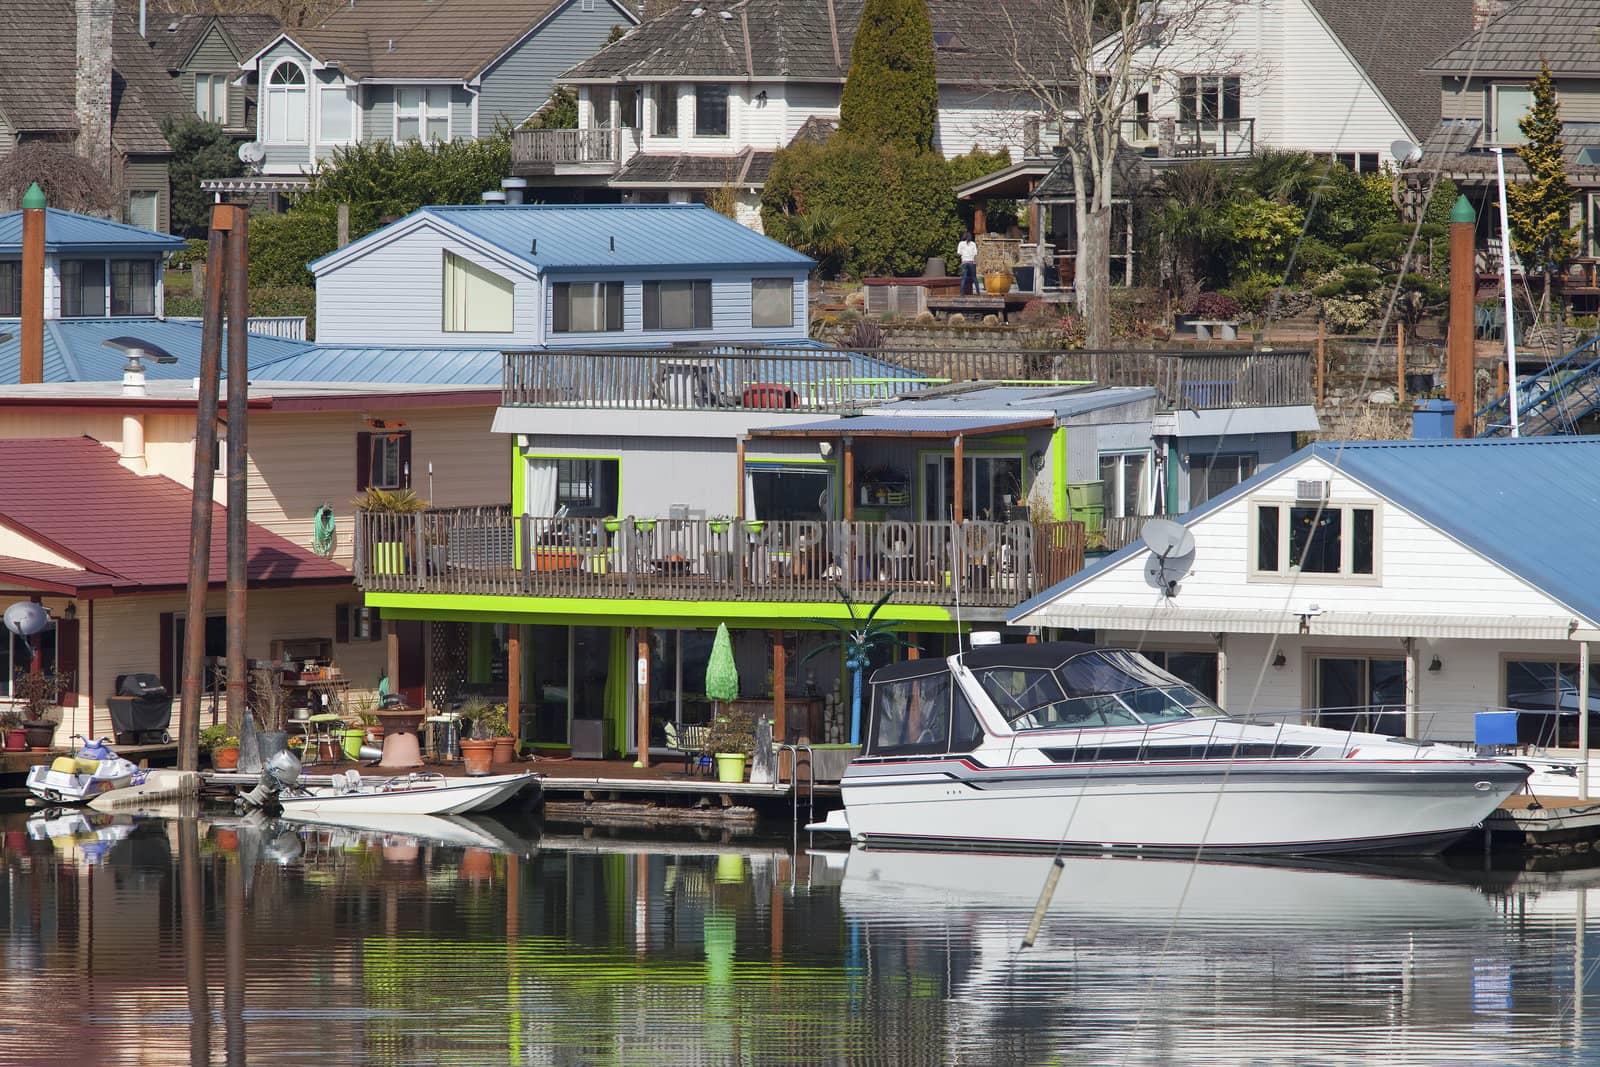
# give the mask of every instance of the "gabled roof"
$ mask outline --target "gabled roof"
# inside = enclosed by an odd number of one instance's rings
[[[842,82],[847,73],[863,0],[740,0],[727,4],[671,3],[628,35],[565,73],[562,81],[615,80],[752,79]],[[990,85],[1016,79],[1006,48],[996,43],[997,26],[991,8],[958,0],[927,0],[936,42],[935,57],[938,81],[945,84]],[[1006,6],[1011,16],[1026,26],[1028,8],[1044,0],[1012,0]]]
[[[1500,14],[1477,31],[1466,35],[1424,69],[1431,74],[1490,76],[1516,75],[1532,77],[1545,61],[1556,75],[1600,75],[1600,50],[1596,46],[1595,29],[1600,16],[1589,0],[1525,0]]]
[[[815,261],[702,205],[599,204],[595,205],[471,205],[426,207],[308,265],[316,276],[401,236],[420,219],[432,220],[497,249],[501,253],[540,272],[659,269],[672,270],[762,268],[809,270]]]
[[[272,15],[259,13],[221,14],[160,13],[151,12],[147,19],[147,38],[167,68],[176,71],[187,65],[207,33],[215,26],[239,60],[252,54],[281,31],[281,24]]]
[[[76,579],[80,588],[104,588],[124,592],[182,587],[187,581],[192,494],[187,487],[164,477],[138,475],[120,465],[116,451],[87,438],[35,439],[0,440],[0,523],[86,568]],[[253,523],[249,528],[247,574],[252,585],[292,582],[350,583],[350,572]],[[226,579],[226,508],[214,506],[210,561],[210,584],[222,585]],[[70,568],[49,566],[50,575],[39,572],[40,564],[0,560],[0,573],[31,568],[40,579],[60,584],[75,578]]]
[[[182,250],[188,243],[181,237],[56,208],[46,208],[45,237],[47,253],[93,252],[98,253],[155,253]],[[22,246],[22,210],[0,213],[0,256],[20,255]]]
[[[1600,573],[1600,540],[1584,534],[1600,517],[1600,437],[1544,437],[1490,440],[1319,442],[1304,448],[1179,518],[1188,527],[1307,460],[1319,459],[1463,545],[1499,565],[1592,622],[1600,622],[1600,588],[1593,576]],[[1010,611],[1011,621],[1044,605],[1145,548],[1136,541]]]
[[[320,63],[335,63],[353,80],[447,79],[464,81],[477,77],[553,13],[574,0],[365,0],[338,6],[316,27],[294,30],[287,35]],[[627,5],[611,0],[599,0],[610,7],[621,24],[638,21]],[[277,40],[263,41],[247,63]]]
[[[46,383],[120,380],[127,355],[102,344],[109,338],[130,335],[159,346],[178,358],[174,365],[145,362],[146,378],[188,380],[199,375],[201,328],[199,320],[165,320],[150,318],[95,318],[91,319],[46,319],[43,342],[43,378]],[[258,364],[310,349],[310,344],[252,333],[248,342],[252,373]],[[0,343],[0,384],[15,384],[19,379],[20,353],[20,330],[16,319],[0,319],[0,330],[12,335]]]

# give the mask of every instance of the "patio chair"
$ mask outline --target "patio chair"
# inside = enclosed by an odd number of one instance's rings
[[[686,775],[693,775],[706,753],[710,730],[708,726],[698,726],[682,725],[670,721],[662,723],[667,749],[683,754]]]

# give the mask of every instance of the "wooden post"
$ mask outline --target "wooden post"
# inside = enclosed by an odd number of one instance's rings
[[[959,434],[954,437],[953,454],[954,476],[954,492],[953,521],[958,525],[963,522],[964,502],[964,436]]]
[[[398,677],[399,673],[399,645],[398,620],[385,619],[386,659],[386,673],[389,684],[389,693],[398,695],[400,690]]]
[[[1325,388],[1325,323],[1319,319],[1318,326],[1316,352],[1316,401],[1319,406],[1324,402]]]
[[[650,766],[649,743],[649,710],[650,700],[649,679],[650,631],[641,627],[637,632],[637,659],[636,663],[637,681],[637,756],[634,767],[646,768]]]
[[[736,440],[735,460],[736,464],[736,498],[735,518],[742,521],[746,516],[746,499],[745,494],[746,472],[746,439],[741,435]]]
[[[350,243],[350,206],[348,202],[342,202],[337,205],[336,226],[336,247],[342,248]]]
[[[974,236],[987,234],[986,223],[986,213],[987,201],[981,201],[974,209],[973,230]]]
[[[45,197],[35,182],[29,188],[21,203],[23,237],[22,260],[19,382],[23,384],[37,384],[43,381],[43,338],[45,291],[45,258],[47,214]]]
[[[773,726],[774,738],[782,742],[787,736],[786,711],[786,651],[784,645],[784,632],[780,630],[771,631],[772,641],[773,685]]]
[[[247,236],[248,210],[240,205],[228,205],[232,217],[228,234],[226,259],[228,394],[227,402],[226,525],[227,568],[226,573],[226,691],[227,721],[230,734],[239,735],[248,709],[249,680],[247,655],[248,521],[247,438],[249,292]],[[266,727],[282,728],[276,720],[263,722]]]
[[[507,643],[507,714],[514,743],[522,741],[520,701],[522,688],[522,624],[514,623],[509,627]]]
[[[844,498],[843,519],[848,522],[853,521],[854,515],[855,481],[855,473],[853,449],[853,439],[847,435],[842,438],[842,451]]]
[[[1459,438],[1472,437],[1475,432],[1474,417],[1474,321],[1476,286],[1474,243],[1476,213],[1464,196],[1459,196],[1450,216],[1449,236],[1450,288],[1447,343],[1446,393],[1455,405],[1455,435]]]
[[[1405,364],[1405,328],[1403,322],[1396,323],[1397,347],[1397,396],[1399,401],[1403,403],[1407,398]]]
[[[915,632],[907,633],[907,639],[909,646],[906,650],[906,656],[908,660],[916,660],[920,659],[920,634]]]

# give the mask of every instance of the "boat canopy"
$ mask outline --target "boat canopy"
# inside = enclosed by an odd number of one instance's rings
[[[1197,691],[1132,650],[1106,649],[1066,642],[1031,645],[1003,646],[968,653],[959,657],[1011,728],[1022,730],[1146,725],[1204,716],[1218,716],[1223,713]]]

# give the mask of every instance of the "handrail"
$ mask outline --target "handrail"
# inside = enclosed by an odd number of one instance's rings
[[[1557,361],[1536,372],[1520,377],[1518,384],[1518,417],[1537,412],[1558,395],[1566,392],[1572,385],[1589,375],[1600,373],[1600,359],[1594,356],[1600,349],[1600,333],[1576,347]],[[1486,437],[1509,431],[1510,394],[1508,390],[1474,413],[1474,418],[1485,425],[1477,436]],[[1590,353],[1584,362],[1578,362],[1583,353]],[[1549,381],[1548,385],[1537,387],[1540,380]],[[1563,372],[1576,371],[1563,377]],[[1504,421],[1491,421],[1498,418]]]

